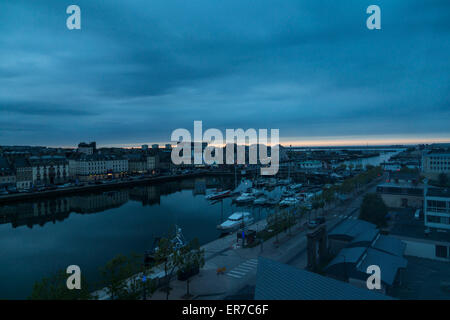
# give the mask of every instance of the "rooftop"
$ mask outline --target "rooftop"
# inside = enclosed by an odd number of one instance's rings
[[[343,237],[347,238],[351,240],[355,238],[359,235],[363,233],[367,233],[372,231],[376,229],[376,225],[362,220],[356,219],[358,220],[353,220],[347,219],[330,232],[329,236],[338,238],[339,237]]]
[[[389,285],[393,285],[399,269],[407,267],[407,260],[401,256],[394,255],[369,247],[353,247],[351,248],[343,248],[338,254],[325,268],[326,272],[331,275],[344,278],[350,277],[348,278],[366,279],[367,275],[366,271],[368,266],[373,265],[378,265],[383,272],[382,281]]]
[[[357,265],[357,270],[362,273],[365,274],[368,266],[375,265],[379,266],[382,271],[382,276],[381,278],[383,282],[389,285],[393,284],[397,275],[399,269],[405,269],[407,266],[407,261],[405,258],[389,254],[372,248],[367,248],[367,255],[361,259],[361,263]]]
[[[376,185],[379,187],[399,188],[412,188],[423,189],[425,185],[421,184],[417,184],[410,182],[397,182],[399,183],[393,182],[386,182]]]
[[[255,300],[386,300],[391,298],[382,294],[353,286],[353,285],[304,270],[300,269],[265,258],[259,257],[257,275],[255,294]]]
[[[399,256],[403,256],[404,253],[406,248],[406,244],[402,241],[398,239],[391,236],[379,235],[379,236],[376,240],[372,245],[372,247],[378,250],[394,255]]]
[[[426,228],[423,220],[423,216],[419,219],[415,219],[414,216],[416,209],[412,208],[398,208],[389,212],[392,217],[391,221],[392,225],[390,227],[390,234],[402,237],[414,238],[432,241],[446,242],[450,242],[450,231],[446,232],[439,232],[432,228],[430,233],[426,234],[425,231]]]

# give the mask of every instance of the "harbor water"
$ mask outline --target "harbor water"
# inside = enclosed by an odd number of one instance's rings
[[[215,227],[236,211],[250,211],[256,220],[264,218],[270,209],[264,208],[237,208],[230,197],[216,203],[206,200],[204,193],[216,187],[234,187],[233,178],[198,178],[145,186],[139,186],[111,191],[50,198],[27,202],[0,205],[0,299],[25,299],[31,294],[33,283],[73,264],[78,265],[90,283],[98,283],[99,277],[98,268],[118,254],[141,253],[153,247],[155,237],[165,236],[173,231],[175,225],[180,226],[186,239],[190,240],[196,237],[203,244],[218,238],[221,234]]]

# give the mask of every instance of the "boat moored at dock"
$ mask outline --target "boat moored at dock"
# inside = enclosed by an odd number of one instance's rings
[[[240,196],[235,199],[235,202],[238,203],[248,203],[253,202],[256,198],[253,193],[242,193]]]
[[[244,227],[244,226],[252,224],[254,221],[254,219],[250,212],[237,212],[229,216],[227,220],[221,224],[217,226],[217,229],[222,231],[225,232],[229,232],[237,230],[240,228]]]
[[[210,200],[216,200],[228,197],[231,195],[231,190],[223,190],[225,191],[220,191],[209,194],[205,196],[205,199]]]

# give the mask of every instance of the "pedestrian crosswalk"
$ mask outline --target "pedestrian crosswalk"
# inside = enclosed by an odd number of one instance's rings
[[[257,259],[250,259],[246,261],[237,266],[227,273],[228,276],[238,279],[243,277],[253,270],[256,269],[258,263]]]

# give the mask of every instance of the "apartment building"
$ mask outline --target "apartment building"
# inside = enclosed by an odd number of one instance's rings
[[[96,151],[96,142],[91,142],[88,144],[84,142],[82,142],[78,145],[77,152],[85,154],[90,155],[94,154]]]
[[[59,156],[45,155],[43,156],[33,156],[29,158],[29,162],[32,168],[32,181],[33,185],[54,184],[67,182],[69,179],[69,161],[63,156]]]
[[[19,189],[29,189],[32,187],[33,183],[33,170],[32,166],[28,160],[27,158],[16,158],[14,161],[14,166],[16,173],[16,188]]]
[[[15,186],[16,180],[16,176],[14,171],[10,163],[7,158],[3,157],[0,156],[0,188]]]
[[[81,181],[87,181],[100,180],[108,178],[118,178],[128,173],[128,159],[118,155],[110,155],[94,154],[90,155],[86,154],[79,154],[69,160],[70,173],[72,177],[79,179]]]
[[[425,151],[422,155],[422,172],[424,176],[430,179],[437,180],[442,172],[443,173],[450,176],[450,151],[434,150],[430,151]]]
[[[143,173],[147,172],[148,168],[148,159],[142,154],[130,154],[125,156],[128,160],[128,172],[131,173]]]
[[[424,205],[424,214],[425,220],[424,222],[426,227],[440,229],[446,229],[450,230],[450,189],[438,188],[427,188],[426,191]]]

